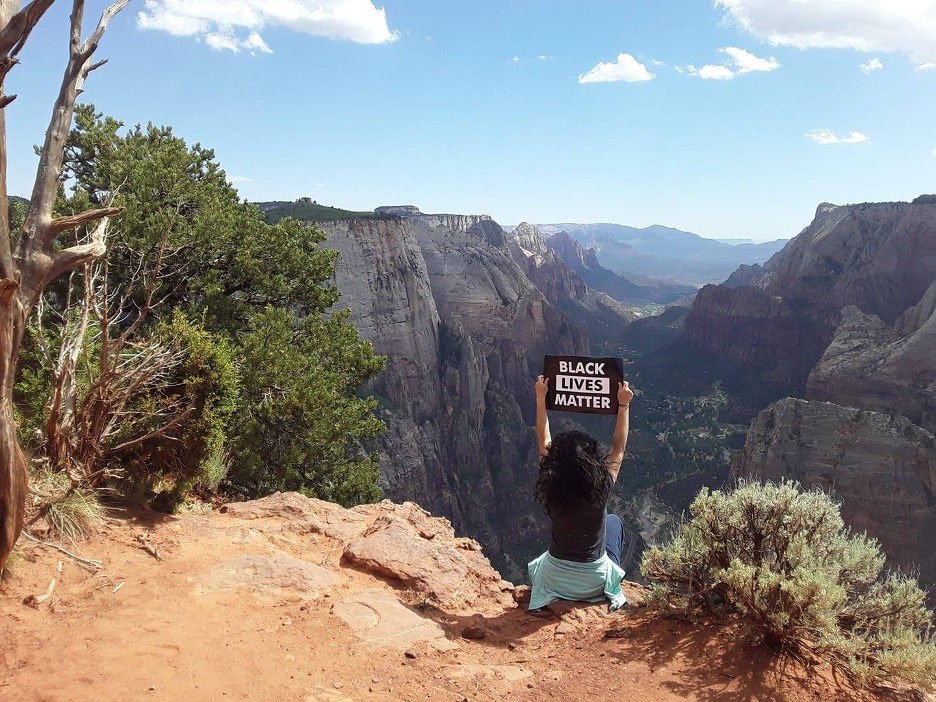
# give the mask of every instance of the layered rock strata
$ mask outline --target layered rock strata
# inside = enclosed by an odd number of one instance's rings
[[[893,326],[908,309],[919,303],[936,277],[936,205],[924,203],[886,203],[837,206],[824,203],[818,207],[814,221],[765,264],[763,273],[747,287],[708,286],[699,293],[685,327],[687,341],[718,356],[774,369],[773,378],[786,383],[790,394],[803,395],[807,376],[835,335],[843,307],[852,306]]]
[[[921,582],[926,586],[936,583],[936,551],[932,543],[932,534],[936,533],[936,440],[932,434],[901,416],[860,410],[828,403],[788,398],[775,403],[760,413],[752,425],[744,449],[736,458],[732,471],[735,476],[765,480],[793,479],[805,487],[822,489],[841,501],[843,518],[854,532],[866,532],[879,541],[891,564],[912,572],[918,568]]]
[[[536,462],[532,383],[546,353],[586,355],[588,338],[549,302],[513,260],[506,235],[488,216],[420,215],[371,220],[353,220],[320,224],[327,237],[326,246],[340,251],[334,281],[342,295],[340,304],[351,308],[353,322],[387,360],[387,368],[369,387],[379,398],[388,429],[381,441],[381,484],[387,496],[395,500],[413,500],[451,519],[457,531],[478,539],[496,560],[504,551],[530,553],[542,543],[544,524],[531,498]]]
[[[508,236],[508,243],[514,260],[524,271],[530,280],[539,288],[550,303],[586,329],[594,353],[599,353],[620,337],[625,327],[638,318],[637,314],[606,293],[593,290],[577,272],[548,243],[536,227],[525,222],[513,229]]]

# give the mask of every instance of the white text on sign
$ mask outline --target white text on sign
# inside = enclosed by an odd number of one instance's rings
[[[605,362],[581,362],[559,361],[559,373],[566,373],[596,375],[602,375],[605,373],[604,366]]]
[[[591,393],[600,394],[608,394],[610,391],[610,380],[607,378],[595,378],[579,376],[561,375],[556,375],[556,392],[563,392]]]
[[[560,394],[555,395],[555,407],[562,407],[581,408],[596,409],[610,409],[610,398],[606,396],[576,395]]]

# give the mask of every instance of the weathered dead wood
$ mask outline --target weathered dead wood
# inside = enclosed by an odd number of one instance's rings
[[[25,599],[25,604],[38,608],[43,603],[51,598],[59,578],[60,578],[63,568],[63,562],[59,561],[55,577],[53,577],[45,593],[41,595],[31,595]]]
[[[148,536],[148,530],[141,534],[137,535],[136,539],[140,543],[140,547],[159,562],[163,561],[163,557],[159,552],[155,545],[150,542]]]
[[[13,413],[12,394],[18,355],[28,318],[46,286],[56,277],[104,252],[104,228],[107,218],[115,213],[106,210],[76,216],[84,223],[96,220],[104,222],[97,237],[85,248],[54,251],[55,237],[68,226],[69,219],[53,220],[52,213],[62,171],[65,144],[73,117],[76,100],[89,73],[104,64],[91,60],[111,20],[130,0],[115,0],[107,6],[90,36],[82,42],[81,31],[86,0],[73,0],[70,24],[69,53],[58,95],[54,102],[24,223],[12,247],[9,226],[6,152],[5,109],[12,99],[4,95],[3,84],[31,33],[55,0],[33,0],[20,10],[18,0],[0,0],[0,571],[4,565],[23,527],[27,489],[26,461],[18,442]]]
[[[90,572],[96,572],[105,566],[100,561],[84,558],[75,554],[60,546],[52,543],[43,541],[31,535],[28,531],[24,530],[21,535],[39,545],[53,549],[65,555]]]

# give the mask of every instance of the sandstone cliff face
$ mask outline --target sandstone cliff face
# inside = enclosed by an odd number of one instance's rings
[[[508,248],[514,261],[554,307],[559,307],[567,301],[581,298],[587,294],[588,288],[580,276],[569,268],[546,244],[545,240],[535,227],[526,223],[522,223],[506,235],[508,240]]]
[[[691,311],[684,324],[684,337],[718,357],[736,361],[750,367],[763,369],[768,379],[795,394],[802,392],[809,371],[827,344],[823,337],[825,316],[814,317],[794,310],[781,299],[755,287],[730,288],[723,286],[707,285],[698,293]]]
[[[532,383],[546,353],[587,354],[588,342],[584,333],[555,309],[512,259],[505,232],[487,216],[421,215],[386,219],[334,222],[320,225],[327,235],[325,246],[340,251],[334,282],[343,295],[339,304],[351,307],[353,322],[388,360],[386,371],[374,381],[371,389],[379,398],[389,428],[381,442],[381,481],[387,496],[395,500],[413,500],[451,519],[457,530],[481,541],[493,557],[527,543],[541,544],[543,521],[536,518],[531,496],[536,466]]]
[[[843,309],[842,321],[835,337],[810,375],[807,387],[807,398],[830,401],[842,405],[898,413],[932,432],[936,430],[936,317],[930,309],[930,317],[913,331],[904,336],[875,316],[862,313],[857,307],[850,306]],[[921,313],[915,305],[906,318],[905,329],[915,326]],[[921,303],[925,309],[931,305],[927,297]]]
[[[586,329],[594,353],[619,337],[626,325],[638,318],[637,314],[607,294],[590,289],[580,275],[549,245],[537,228],[526,223],[521,223],[508,236],[510,249],[514,260],[541,291],[550,303]],[[581,247],[573,241],[576,247],[581,253]]]
[[[865,532],[879,540],[890,562],[909,569],[917,565],[923,587],[936,583],[936,551],[932,544],[932,536],[936,531],[936,440],[933,435],[903,417],[842,407],[834,404],[788,398],[775,403],[761,413],[752,425],[743,451],[736,459],[732,471],[735,476],[776,481],[784,477],[794,479],[804,486],[820,488],[842,501],[842,515],[852,531]]]
[[[805,380],[834,336],[840,321],[841,308],[851,305],[892,325],[920,301],[936,277],[936,205],[920,203],[883,203],[846,206],[820,205],[813,222],[764,266],[764,271],[749,287],[706,287],[698,296],[686,324],[686,340],[712,353],[746,363],[756,363],[778,368],[773,379],[787,379],[787,391],[800,396],[805,390]]]
[[[685,325],[687,338],[715,355],[761,369],[760,379],[808,400],[781,400],[762,412],[752,424],[743,453],[733,467],[737,475],[774,479],[788,476],[806,485],[832,490],[842,502],[843,517],[853,530],[864,530],[879,539],[889,558],[903,566],[918,565],[924,586],[936,584],[936,551],[930,537],[936,521],[936,351],[936,206],[922,203],[887,203],[844,207],[821,205],[812,224],[767,263],[763,272],[747,287],[712,286],[702,290]]]
[[[596,250],[592,248],[586,248],[578,241],[565,232],[561,231],[547,238],[545,243],[568,267],[580,276],[591,290],[604,293],[616,300],[629,305],[666,304],[686,295],[694,293],[694,287],[683,285],[640,285],[619,274],[605,268],[600,264]]]
[[[854,305],[863,312],[876,315],[889,324],[893,324],[900,314],[918,302],[936,277],[936,238],[934,228],[936,204],[874,203],[839,207],[825,203],[819,207],[814,222],[769,262],[764,273],[755,285],[793,306],[802,305],[836,311],[847,305]]]

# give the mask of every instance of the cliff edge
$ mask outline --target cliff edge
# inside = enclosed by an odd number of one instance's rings
[[[72,555],[24,538],[18,546],[9,578],[0,585],[0,613],[4,634],[0,654],[0,697],[7,701],[132,699],[137,700],[393,701],[438,700],[639,700],[650,702],[686,700],[765,701],[928,699],[902,690],[888,696],[857,692],[820,660],[792,661],[750,644],[740,625],[663,619],[636,605],[609,615],[606,605],[561,603],[535,616],[514,602],[515,587],[493,570],[474,540],[456,537],[448,521],[433,517],[413,503],[384,502],[348,509],[295,494],[277,494],[261,500],[230,505],[209,513],[169,516],[129,507],[118,512],[101,533],[67,549]],[[642,588],[628,583],[625,592],[633,605],[640,601]]]

